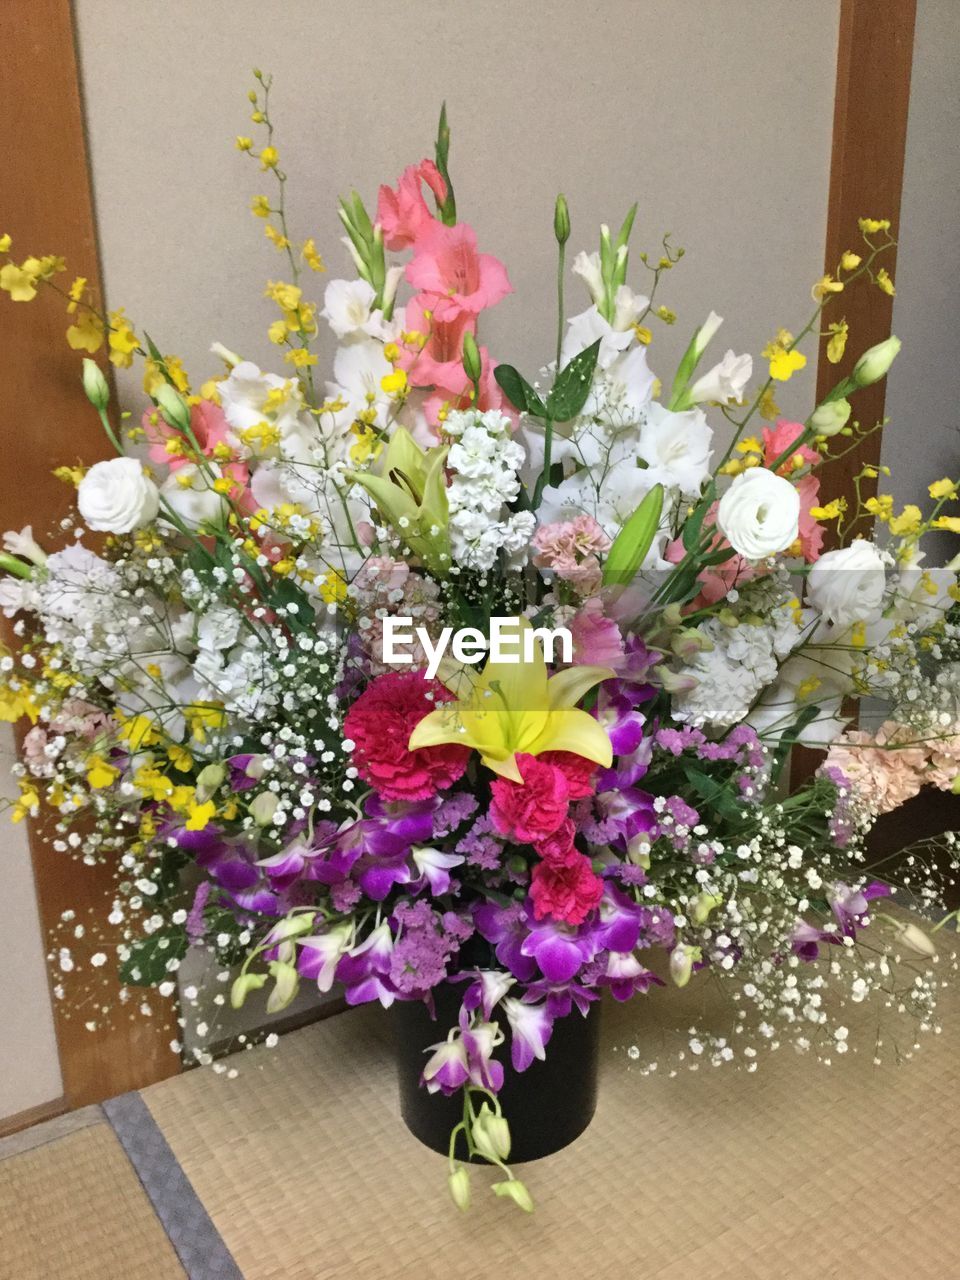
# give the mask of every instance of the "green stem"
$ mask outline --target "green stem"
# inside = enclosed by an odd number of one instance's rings
[[[558,321],[556,351],[556,368],[559,373],[560,366],[564,319],[564,277],[565,255],[565,244],[559,244],[557,280],[558,312]]]

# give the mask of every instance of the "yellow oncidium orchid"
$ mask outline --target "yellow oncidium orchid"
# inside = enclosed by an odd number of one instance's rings
[[[572,666],[550,677],[538,642],[527,619],[518,618],[518,660],[512,662],[488,660],[481,673],[462,663],[447,666],[440,677],[456,699],[438,706],[417,725],[408,741],[411,750],[445,744],[463,745],[478,750],[484,764],[494,772],[517,783],[524,782],[516,761],[517,753],[535,755],[554,750],[572,752],[607,768],[613,761],[610,739],[596,719],[575,705],[597,683],[614,676],[612,669],[598,666]]]

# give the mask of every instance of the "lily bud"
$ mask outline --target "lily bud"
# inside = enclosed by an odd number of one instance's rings
[[[831,437],[839,433],[846,425],[851,413],[851,406],[848,400],[842,398],[837,400],[824,402],[815,409],[808,421],[808,425],[817,436]]]
[[[559,194],[556,199],[554,218],[554,228],[555,236],[559,245],[563,246],[569,238],[571,229],[568,205],[563,195]]]
[[[230,999],[231,1007],[236,1010],[242,1007],[248,994],[252,991],[262,988],[267,983],[267,974],[248,972],[238,976],[232,985]]]
[[[471,1128],[472,1141],[479,1154],[494,1164],[499,1160],[505,1160],[509,1157],[511,1142],[509,1124],[504,1117],[493,1112],[488,1103],[484,1102]]]
[[[84,358],[82,362],[82,379],[84,391],[89,401],[98,412],[105,410],[110,398],[109,386],[103,372],[95,361],[89,358]]]
[[[451,1197],[457,1208],[464,1212],[468,1211],[470,1203],[470,1179],[468,1169],[460,1164],[448,1177],[448,1186]]]
[[[162,415],[169,425],[182,432],[188,431],[190,424],[190,409],[180,394],[169,384],[165,382],[156,390],[155,398]]]
[[[273,819],[279,803],[278,797],[272,792],[267,791],[258,794],[249,807],[249,813],[257,824],[262,827],[269,825]]]
[[[874,384],[887,374],[902,345],[901,340],[892,334],[884,341],[870,348],[859,358],[852,372],[852,378],[861,388]]]
[[[462,358],[462,365],[467,376],[472,383],[479,384],[482,372],[482,362],[474,335],[468,331],[464,334]]]
[[[534,1204],[529,1192],[522,1182],[514,1178],[510,1180],[493,1184],[492,1189],[496,1195],[512,1199],[524,1211],[531,1214],[534,1210]]]

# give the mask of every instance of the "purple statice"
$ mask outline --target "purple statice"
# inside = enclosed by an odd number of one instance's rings
[[[346,880],[332,886],[330,890],[330,899],[335,910],[344,914],[350,913],[362,898],[362,888],[353,881]]]
[[[829,835],[838,848],[847,848],[854,834],[856,825],[851,801],[852,785],[850,781],[839,767],[832,765],[824,765],[818,770],[819,775],[831,783],[836,791],[835,803],[829,821]]]
[[[202,881],[196,888],[192,905],[185,924],[185,929],[190,942],[195,945],[202,941],[206,928],[204,917],[204,911],[213,888],[209,881]]]
[[[705,735],[698,729],[692,726],[684,726],[679,728],[667,727],[658,729],[655,735],[655,744],[676,757],[682,754],[684,750],[700,747],[706,743]]]
[[[439,916],[425,899],[411,901],[400,900],[394,908],[392,922],[397,931],[390,964],[389,979],[392,987],[401,998],[422,998],[445,979],[450,962],[462,944],[474,931],[474,925],[451,911]]]
[[[503,841],[494,831],[488,814],[481,814],[464,836],[458,840],[458,849],[465,857],[468,864],[481,870],[492,871],[501,866],[503,858]]]
[[[623,884],[629,886],[642,886],[648,882],[648,876],[643,867],[630,863],[622,863],[608,868],[606,874],[616,878]]]
[[[433,839],[440,839],[450,835],[465,821],[475,813],[478,807],[477,798],[468,792],[462,791],[451,793],[441,798],[440,804],[433,817]]]

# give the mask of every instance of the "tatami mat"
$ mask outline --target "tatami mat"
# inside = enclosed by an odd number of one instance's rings
[[[0,1160],[0,1276],[5,1280],[184,1280],[184,1272],[140,1184],[110,1127],[103,1121]]]
[[[445,1198],[445,1162],[408,1136],[398,1116],[388,1025],[379,1009],[360,1010],[286,1037],[278,1049],[245,1055],[234,1081],[201,1071],[153,1086],[143,1096],[242,1272],[250,1280],[349,1280],[539,1274],[617,1280],[630,1273],[660,1280],[787,1280],[957,1275],[951,1218],[960,1190],[958,1093],[960,1089],[960,998],[945,1001],[948,1031],[927,1041],[910,1064],[872,1066],[875,1011],[863,1009],[850,1035],[864,1047],[825,1068],[786,1049],[766,1059],[755,1075],[706,1066],[696,1073],[641,1075],[622,1050],[634,1040],[665,1063],[689,1023],[704,1016],[718,1026],[731,1016],[705,986],[697,992],[668,992],[608,1012],[600,1107],[594,1124],[573,1147],[523,1171],[538,1208],[527,1218],[486,1190],[491,1174],[474,1171],[474,1208],[464,1217]]]

